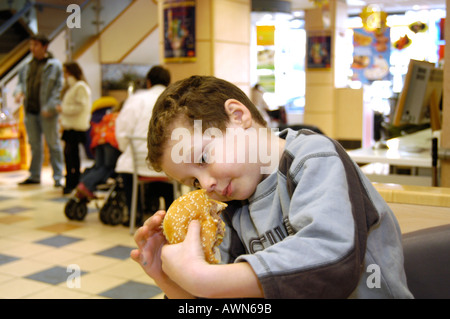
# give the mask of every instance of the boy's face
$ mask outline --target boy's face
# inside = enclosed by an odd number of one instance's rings
[[[250,121],[240,113],[239,117],[235,119],[231,116],[225,133],[210,127],[202,134],[201,121],[196,121],[193,128],[187,129],[180,120],[174,123],[171,138],[168,142],[162,157],[162,168],[167,175],[185,185],[205,189],[211,198],[222,201],[239,200],[249,199],[264,176],[261,169],[262,164],[258,157],[253,155],[258,153],[258,146],[263,138],[258,134],[258,130],[251,126],[252,122],[250,116]]]

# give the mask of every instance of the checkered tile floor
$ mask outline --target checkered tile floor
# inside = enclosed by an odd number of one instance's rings
[[[64,214],[64,206],[69,197],[63,196],[61,188],[54,188],[50,169],[44,169],[41,185],[17,186],[17,184],[28,176],[27,171],[0,172],[0,298],[27,299],[47,298],[70,299],[79,298],[150,299],[161,299],[163,295],[161,291],[133,260],[128,257],[130,252],[136,245],[127,227],[105,225],[100,222],[97,209],[94,202],[89,203],[88,213],[84,221],[69,221]]]

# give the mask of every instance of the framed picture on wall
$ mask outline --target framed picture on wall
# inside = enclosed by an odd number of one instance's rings
[[[331,69],[331,34],[309,34],[307,37],[307,53],[306,55],[307,59],[306,63],[307,69]]]
[[[164,29],[164,63],[181,62],[192,62],[196,61],[195,24],[195,0],[164,0],[163,9],[163,17],[164,21],[163,25]]]

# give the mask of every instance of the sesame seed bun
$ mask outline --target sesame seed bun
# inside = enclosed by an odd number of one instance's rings
[[[220,254],[218,248],[223,239],[225,229],[225,225],[218,214],[227,207],[227,204],[214,200],[208,197],[204,189],[200,189],[188,193],[176,199],[170,206],[165,215],[162,226],[164,234],[169,244],[174,244],[182,242],[185,238],[189,225],[192,220],[199,220],[201,227],[201,242],[205,256],[206,261],[212,264],[220,263]]]

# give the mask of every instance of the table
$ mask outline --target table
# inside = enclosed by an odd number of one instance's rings
[[[443,225],[450,224],[450,188],[440,187],[432,187],[408,185],[400,185],[373,183],[376,189],[389,205],[393,211],[399,222],[402,232],[405,233],[422,229]]]
[[[376,182],[431,186],[432,182],[431,172],[432,166],[431,146],[433,137],[431,129],[427,129],[411,134],[391,139],[386,142],[388,148],[384,149],[364,148],[348,151],[348,153],[353,160],[360,165],[370,164],[361,168],[371,181]],[[405,171],[410,174],[400,174]]]

